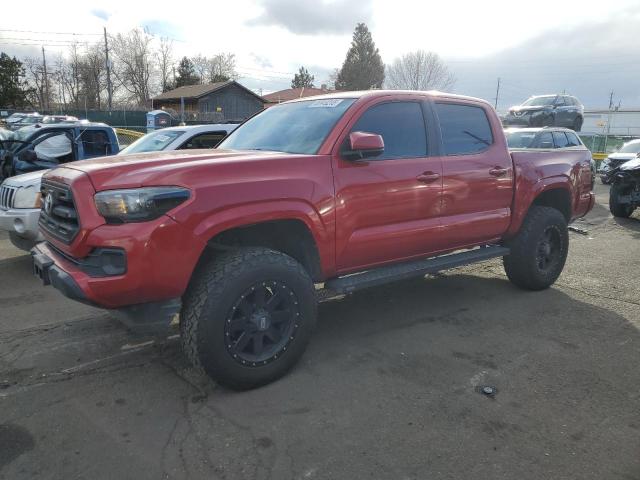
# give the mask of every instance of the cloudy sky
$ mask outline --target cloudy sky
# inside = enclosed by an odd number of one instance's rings
[[[97,41],[104,26],[112,34],[141,26],[154,35],[173,38],[176,56],[228,52],[236,53],[240,81],[251,88],[265,92],[288,88],[292,74],[302,64],[315,75],[317,85],[327,80],[331,71],[342,64],[356,22],[366,22],[386,64],[406,52],[418,49],[432,50],[442,56],[456,77],[455,92],[495,100],[497,77],[501,78],[499,109],[520,102],[530,95],[563,91],[577,95],[588,108],[607,107],[610,92],[614,90],[614,102],[625,108],[640,108],[640,0],[610,0],[603,2],[540,0],[535,2],[452,0],[441,2],[397,0],[211,0],[204,2],[180,2],[159,0],[150,2],[88,0],[63,2],[32,0],[28,2],[4,2],[0,32],[0,50],[19,56],[40,55],[40,45],[44,43],[47,52],[65,51],[70,40]]]

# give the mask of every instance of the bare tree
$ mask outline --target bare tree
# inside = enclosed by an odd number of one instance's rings
[[[441,90],[449,90],[455,83],[455,77],[449,70],[441,58],[435,53],[422,50],[408,53],[395,60],[392,65],[387,65],[386,80],[385,84],[390,89],[428,90],[434,89]]]
[[[121,87],[125,93],[125,100],[141,106],[145,105],[150,97],[152,88],[151,82],[154,75],[154,70],[152,36],[139,29],[135,29],[126,34],[118,34],[110,39],[112,54],[115,61],[113,72],[117,82],[117,86]]]
[[[162,92],[168,91],[173,88],[173,84],[175,80],[171,81],[171,74],[175,64],[173,56],[173,40],[161,36],[159,46],[155,54],[159,68],[160,80],[160,84]]]
[[[199,83],[204,84],[208,82],[208,73],[209,67],[211,60],[205,56],[199,54],[190,58],[194,70],[197,76],[200,80]]]
[[[53,90],[50,78],[45,78],[42,62],[41,58],[31,57],[24,58],[24,63],[28,84],[30,88],[28,98],[29,102],[34,106],[42,110],[46,109],[53,102]],[[47,99],[47,92],[49,92],[49,96]],[[44,83],[49,81],[48,85]]]
[[[208,72],[208,81],[212,83],[231,80],[235,80],[238,78],[238,74],[235,69],[236,65],[235,54],[231,53],[219,53],[209,60]]]

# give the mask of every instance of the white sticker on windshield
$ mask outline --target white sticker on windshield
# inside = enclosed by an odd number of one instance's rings
[[[344,99],[325,99],[321,100],[312,101],[308,107],[309,108],[333,108],[339,105],[343,100]]]
[[[156,140],[160,142],[164,142],[172,138],[166,135],[161,134],[156,137]]]

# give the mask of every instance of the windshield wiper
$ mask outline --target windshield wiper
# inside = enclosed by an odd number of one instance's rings
[[[490,146],[491,144],[490,142],[470,132],[465,130],[463,133],[468,135],[480,142],[486,144],[484,145]]]

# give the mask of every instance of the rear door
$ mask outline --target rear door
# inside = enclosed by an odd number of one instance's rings
[[[442,186],[442,160],[431,155],[430,150],[434,137],[429,137],[426,126],[435,122],[422,96],[407,96],[407,100],[399,101],[378,100],[354,116],[338,144],[344,145],[350,132],[361,131],[379,134],[384,138],[385,152],[378,157],[357,161],[344,159],[338,152],[334,153],[334,178],[336,193],[336,260],[338,271],[342,273],[392,261],[424,255],[440,249],[440,197]]]
[[[508,229],[513,192],[513,170],[511,157],[507,149],[505,138],[495,114],[488,114],[488,107],[484,104],[442,99],[434,103],[440,131],[443,172],[442,212],[443,234],[449,247],[463,247],[498,238]]]

